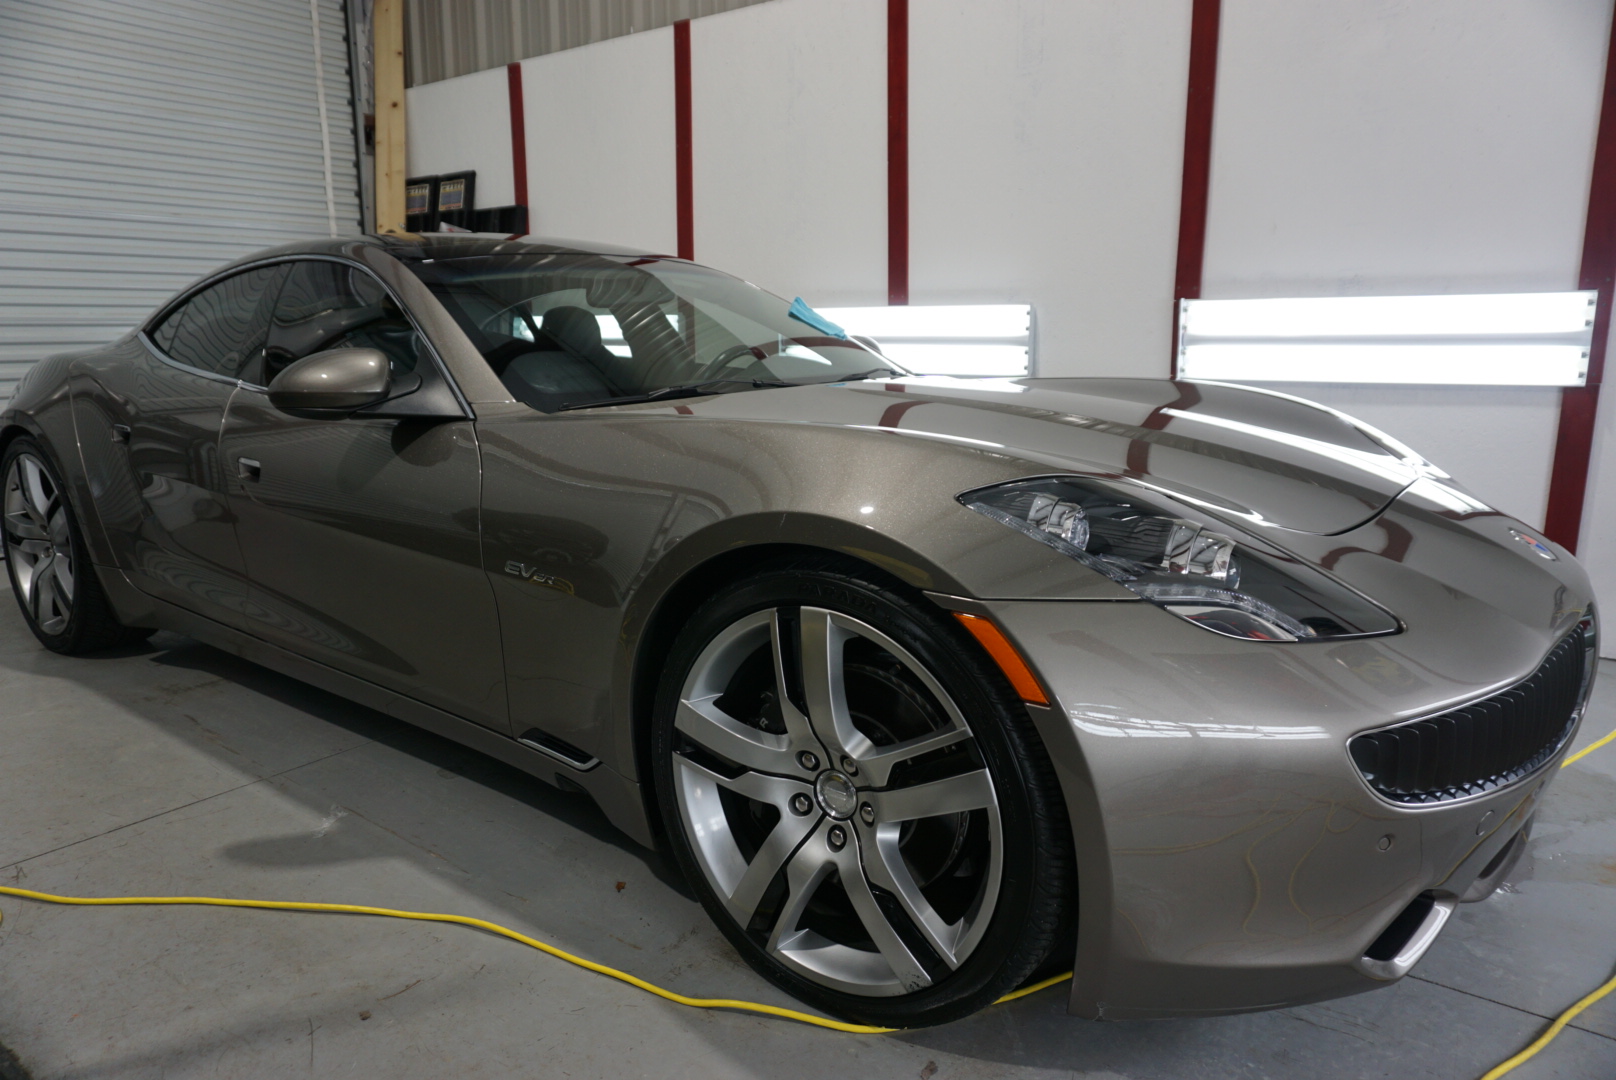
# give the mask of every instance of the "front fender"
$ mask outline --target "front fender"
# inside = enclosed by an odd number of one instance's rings
[[[112,565],[114,560],[84,465],[71,384],[71,371],[78,354],[67,354],[43,359],[27,372],[0,418],[0,449],[13,438],[25,433],[43,446],[67,486],[68,498],[81,525],[93,564]]]

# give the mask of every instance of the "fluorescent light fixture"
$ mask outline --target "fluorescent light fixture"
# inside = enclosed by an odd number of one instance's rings
[[[819,312],[851,333],[898,341],[910,341],[926,339],[968,339],[1027,338],[1030,332],[1031,308],[1026,305],[921,305],[911,306],[823,308]]]
[[[1032,310],[1029,305],[933,305],[819,308],[818,312],[850,333],[877,341],[884,355],[917,374],[1012,377],[1026,375],[1031,368]]]
[[[1183,333],[1199,338],[1443,336],[1577,334],[1591,326],[1595,293],[1588,292],[1466,295],[1317,298],[1187,301]]]
[[[1180,358],[1179,373],[1184,378],[1228,381],[1405,384],[1456,384],[1507,386],[1581,386],[1586,380],[1587,350],[1567,345],[1497,345],[1319,344],[1291,343],[1283,344],[1207,344],[1190,346]]]
[[[913,373],[961,376],[975,375],[1009,377],[1026,375],[1029,368],[1027,345],[948,343],[902,343],[882,341],[880,345],[884,355]]]
[[[1596,296],[1595,292],[1181,301],[1178,373],[1188,379],[1337,383],[1584,386]]]
[[[884,355],[916,374],[1015,377],[1029,373],[1032,311],[1029,305],[940,305],[815,309],[851,334],[876,339]],[[617,356],[627,357],[631,353],[618,321],[612,315],[596,315],[604,347]],[[667,316],[677,330],[677,315]],[[803,359],[821,359],[806,352]]]

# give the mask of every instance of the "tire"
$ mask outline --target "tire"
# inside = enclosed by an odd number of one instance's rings
[[[138,642],[150,636],[151,630],[126,628],[116,619],[91,561],[81,527],[51,456],[33,438],[21,437],[10,443],[0,461],[0,538],[13,591],[28,626],[41,643],[53,651],[68,655],[81,655]]]
[[[827,557],[805,557],[764,570],[717,592],[693,613],[673,644],[658,690],[652,730],[653,781],[672,853],[710,916],[752,967],[785,991],[826,1013],[859,1023],[896,1028],[931,1026],[967,1016],[1022,984],[1069,935],[1076,895],[1072,840],[1058,782],[1023,706],[1003,675],[957,622],[918,594]]]

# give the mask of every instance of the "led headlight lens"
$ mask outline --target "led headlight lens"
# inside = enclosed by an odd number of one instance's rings
[[[1227,636],[1272,642],[1367,636],[1397,632],[1401,627],[1394,616],[1326,574],[1280,554],[1259,551],[1201,523],[1163,511],[1130,495],[1075,478],[1049,478],[1014,482],[959,495],[961,503],[1091,567],[1176,616]]]

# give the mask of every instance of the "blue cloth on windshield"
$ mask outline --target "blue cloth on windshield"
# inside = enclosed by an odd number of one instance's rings
[[[788,311],[789,316],[802,322],[826,335],[843,340],[848,340],[848,334],[843,328],[827,319],[808,305],[801,297],[796,297]]]

